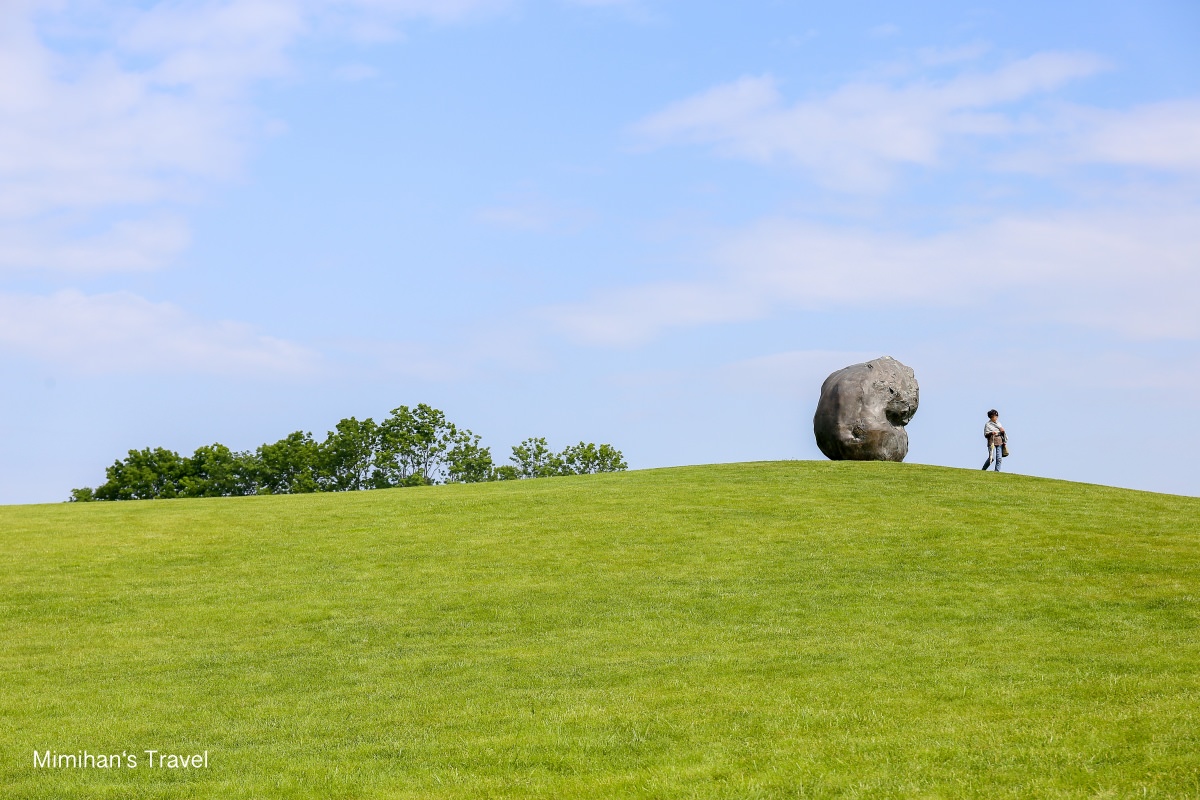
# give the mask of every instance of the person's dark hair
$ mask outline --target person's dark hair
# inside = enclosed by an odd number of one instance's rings
[[[998,416],[998,411],[994,409],[988,411],[987,416],[990,418],[994,416]]]

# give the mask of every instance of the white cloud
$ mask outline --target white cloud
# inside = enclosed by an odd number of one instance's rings
[[[83,372],[198,372],[216,374],[251,375],[271,374],[302,375],[317,368],[318,355],[297,344],[257,333],[247,324],[225,321],[213,322],[196,318],[172,303],[155,303],[128,292],[88,295],[70,289],[48,296],[0,293],[0,349],[61,364]]]
[[[306,8],[318,29],[325,32],[367,42],[392,41],[401,38],[404,24],[411,21],[425,20],[441,24],[458,23],[503,11],[511,7],[516,0],[324,0],[296,0],[297,4]]]
[[[338,67],[334,72],[334,77],[340,80],[354,83],[369,80],[377,77],[379,73],[377,69],[369,65],[358,63],[350,63]]]
[[[417,19],[423,18],[444,21],[460,20],[475,15],[502,10],[511,6],[510,0],[336,0],[330,5],[354,11],[389,15],[396,18]]]
[[[652,338],[667,329],[747,320],[766,316],[771,307],[771,301],[754,286],[721,279],[708,282],[660,282],[622,290],[613,290],[599,294],[591,302],[550,306],[541,312],[544,317],[576,339],[586,343],[620,346],[637,344]]]
[[[279,125],[263,119],[253,105],[252,90],[263,81],[291,75],[290,49],[305,36],[352,36],[368,29],[394,34],[396,26],[418,18],[450,23],[506,6],[502,0],[208,0],[97,3],[92,0],[27,0],[0,5],[0,273],[58,273],[76,277],[155,269],[169,264],[189,243],[189,229],[180,212],[211,186],[236,176],[250,148]],[[0,292],[0,349],[92,372],[201,372],[227,374],[305,374],[315,369],[320,357],[304,346],[262,334],[242,323],[202,320],[172,303],[152,302],[129,292],[90,294],[69,290],[50,295]],[[352,65],[339,73],[346,80],[371,77],[370,67]]]
[[[533,205],[507,205],[489,207],[478,211],[477,218],[482,222],[491,226],[511,230],[531,232],[543,232],[551,228],[553,221],[548,209]]]
[[[904,165],[934,166],[940,162],[948,141],[955,136],[1012,133],[1016,123],[996,109],[1099,72],[1105,66],[1099,58],[1086,54],[1049,52],[1012,62],[990,72],[965,73],[944,81],[912,80],[901,86],[865,82],[848,84],[825,96],[787,106],[773,76],[744,77],[669,106],[634,126],[634,134],[647,144],[658,145],[687,142],[713,145],[719,154],[766,163],[781,161],[807,170],[827,186],[844,190],[877,191],[888,186],[893,168]],[[973,57],[973,52],[951,54],[950,62]]]
[[[971,44],[945,48],[932,47],[919,49],[916,54],[918,62],[925,66],[942,66],[976,60],[990,51],[992,46],[982,42],[978,42]]]
[[[134,20],[116,48],[86,55],[61,55],[42,42],[31,18],[9,18],[0,35],[0,73],[18,76],[0,96],[0,214],[15,217],[82,208],[102,208],[175,199],[196,181],[226,178],[236,170],[251,131],[242,95],[250,83],[283,70],[282,48],[291,34],[278,16],[232,13],[241,7],[256,8],[267,4],[250,2],[225,6],[210,19],[194,7],[155,7]],[[137,68],[124,65],[128,60],[138,60]]]
[[[233,176],[261,126],[245,93],[254,82],[285,71],[284,49],[302,24],[287,2],[242,0],[224,3],[161,4],[142,11],[117,4],[97,25],[111,27],[95,34],[107,43],[101,50],[79,45],[61,53],[46,43],[30,7],[6,9],[0,25],[0,139],[0,267],[97,272],[162,266],[187,243],[186,225],[176,217],[164,223],[161,207],[181,206],[207,186]],[[113,220],[107,233],[95,235],[96,218]],[[67,18],[75,5],[63,2],[52,9]]]
[[[887,354],[878,352],[827,350],[794,350],[757,356],[721,365],[715,371],[713,382],[721,386],[768,393],[778,396],[793,397],[810,392],[814,386],[819,386],[829,374],[850,364],[861,363]]]
[[[203,94],[236,93],[244,90],[250,82],[287,73],[286,48],[308,27],[302,7],[293,0],[211,0],[207,2],[159,4],[132,18],[132,22],[120,35],[116,49],[122,53],[152,56],[158,59],[147,72],[157,85],[184,87]]]
[[[947,359],[945,352],[938,355],[960,366],[957,375],[974,372],[969,376],[982,385],[996,374],[1004,375],[1006,385],[1028,389],[1051,386],[1142,391],[1194,393],[1200,390],[1200,355],[1168,357],[1162,354],[1103,348],[1095,352],[1071,353],[1046,348],[1037,350],[997,351],[993,363],[984,366],[971,358],[971,353],[960,350]]]
[[[568,5],[575,5],[589,7],[607,7],[628,6],[640,4],[641,0],[566,0]]]
[[[649,284],[600,294],[585,302],[548,308],[544,313],[572,337],[592,344],[629,345],[647,340],[668,329],[757,319],[788,312],[890,308],[976,308],[987,314],[1002,306],[1006,319],[1019,318],[1102,329],[1133,338],[1200,339],[1200,270],[1200,207],[1004,216],[991,223],[932,235],[886,234],[867,229],[839,228],[783,219],[768,220],[725,236],[713,252],[713,274],[699,280]]]
[[[552,202],[533,193],[520,195],[481,209],[476,214],[476,219],[483,224],[497,228],[515,231],[543,233],[553,231],[578,231],[594,221],[595,213],[587,209]]]
[[[1123,111],[1106,111],[1087,109],[1075,109],[1067,115],[1067,122],[1073,133],[1060,156],[1078,162],[1149,168],[1157,170],[1194,172],[1200,170],[1200,100],[1179,100],[1139,106]]]
[[[147,214],[146,206],[184,206],[211,185],[236,176],[249,149],[273,126],[252,107],[250,92],[258,83],[290,74],[289,50],[302,36],[340,35],[351,27],[392,26],[420,18],[449,22],[504,6],[496,0],[197,0],[144,4],[128,1],[98,4],[84,0],[0,3],[0,223],[0,262],[78,269],[80,257],[92,247],[93,215],[126,215],[111,235],[124,239],[124,256],[99,255],[91,270],[162,263],[170,248],[148,236],[144,254],[128,252],[136,238],[121,233]],[[31,225],[43,232],[54,230],[54,239],[39,239],[24,230]],[[361,66],[341,77],[359,79],[369,77]],[[63,224],[64,217],[76,221],[75,229]]]
[[[561,4],[586,9],[595,9],[599,13],[618,14],[629,22],[636,24],[646,24],[660,19],[651,0],[559,0]]]
[[[509,375],[514,371],[525,373],[545,371],[550,364],[549,356],[533,331],[521,320],[507,320],[502,330],[491,326],[465,326],[457,328],[453,334],[431,340],[385,340],[344,337],[322,343],[323,352],[356,380],[367,374],[372,377],[395,376],[422,381],[477,383],[490,373]]]
[[[114,272],[134,272],[158,269],[186,247],[190,239],[187,225],[178,218],[166,217],[120,221],[102,233],[88,237],[69,236],[64,238],[53,227],[25,225],[0,228],[0,272],[51,270],[81,275]]]

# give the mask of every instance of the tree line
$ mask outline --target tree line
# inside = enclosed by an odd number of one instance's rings
[[[444,412],[421,403],[414,408],[399,406],[383,421],[342,419],[322,442],[299,430],[272,444],[263,444],[253,451],[234,451],[219,443],[200,447],[189,457],[161,447],[129,451],[127,456],[106,469],[106,482],[95,488],[72,489],[71,502],[234,496],[362,490],[447,483],[469,483],[620,471],[627,469],[622,453],[611,445],[581,442],[554,453],[543,438],[528,438],[513,448],[509,464],[497,465],[478,435],[447,420]]]

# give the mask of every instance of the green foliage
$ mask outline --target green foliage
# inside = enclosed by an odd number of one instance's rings
[[[179,497],[221,497],[254,494],[258,469],[254,456],[249,453],[235,453],[223,444],[215,444],[198,448],[190,458],[186,459]]]
[[[107,481],[95,489],[72,489],[70,501],[153,499],[184,497],[218,497],[352,491],[380,488],[421,486],[442,483],[472,483],[620,471],[627,469],[621,453],[609,444],[579,443],[554,454],[544,438],[530,438],[512,448],[512,465],[496,465],[480,436],[449,421],[443,412],[424,403],[412,408],[400,405],[383,423],[351,417],[340,421],[321,443],[314,440],[311,434],[299,430],[272,444],[263,444],[253,452],[234,452],[220,442],[198,448],[190,458],[162,448],[135,450],[106,470]]]
[[[517,467],[509,464],[494,467],[492,478],[498,481],[517,480],[521,478]]]
[[[296,431],[275,443],[261,445],[257,452],[257,476],[258,494],[298,494],[316,492],[320,487],[318,466],[319,460],[319,448],[309,433]]]
[[[622,453],[608,444],[603,444],[598,447],[593,443],[581,442],[577,445],[568,447],[559,455],[560,467],[560,474],[589,474],[622,471],[628,468],[623,459]]]
[[[235,496],[253,493],[257,474],[261,472],[254,456],[249,453],[234,453],[220,443],[198,448],[190,459],[163,448],[131,450],[125,459],[116,462],[106,470],[106,482],[94,490],[88,487],[71,490],[71,501],[154,499],[158,498]]]
[[[419,404],[414,410],[404,405],[392,410],[391,416],[380,425],[379,449],[376,458],[375,487],[432,484],[445,476],[445,455],[457,438],[457,428],[447,421],[444,413],[425,404]]]
[[[88,487],[71,489],[71,496],[68,502],[90,502],[95,500],[95,494],[93,489]]]
[[[491,455],[490,449],[481,445],[480,437],[466,430],[458,431],[446,453],[446,467],[447,481],[454,483],[478,483],[497,479]]]
[[[161,448],[130,450],[126,458],[115,462],[106,471],[107,481],[95,490],[94,497],[98,500],[129,500],[163,498],[167,499],[179,496],[188,468],[186,461],[175,452]]]
[[[558,475],[562,466],[561,458],[550,450],[545,438],[529,438],[512,448],[512,454],[511,459],[515,466],[518,477],[523,478],[537,478]]]
[[[360,421],[352,417],[340,421],[334,431],[329,432],[326,439],[318,448],[319,486],[323,491],[351,491],[371,488],[380,434],[379,426],[370,418]]]
[[[557,453],[551,451],[545,438],[529,438],[512,448],[515,478],[536,478],[560,475],[576,475],[623,471],[627,469],[622,453],[611,445],[580,442]]]

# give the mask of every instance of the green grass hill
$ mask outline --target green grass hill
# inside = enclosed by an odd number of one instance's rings
[[[778,462],[680,468],[578,477],[336,494],[6,507],[0,510],[0,792],[3,798],[467,798],[507,797],[1200,798],[1200,500],[978,471],[883,463]],[[138,766],[37,766],[37,758],[136,754]],[[205,753],[208,766],[169,767],[162,756]]]

